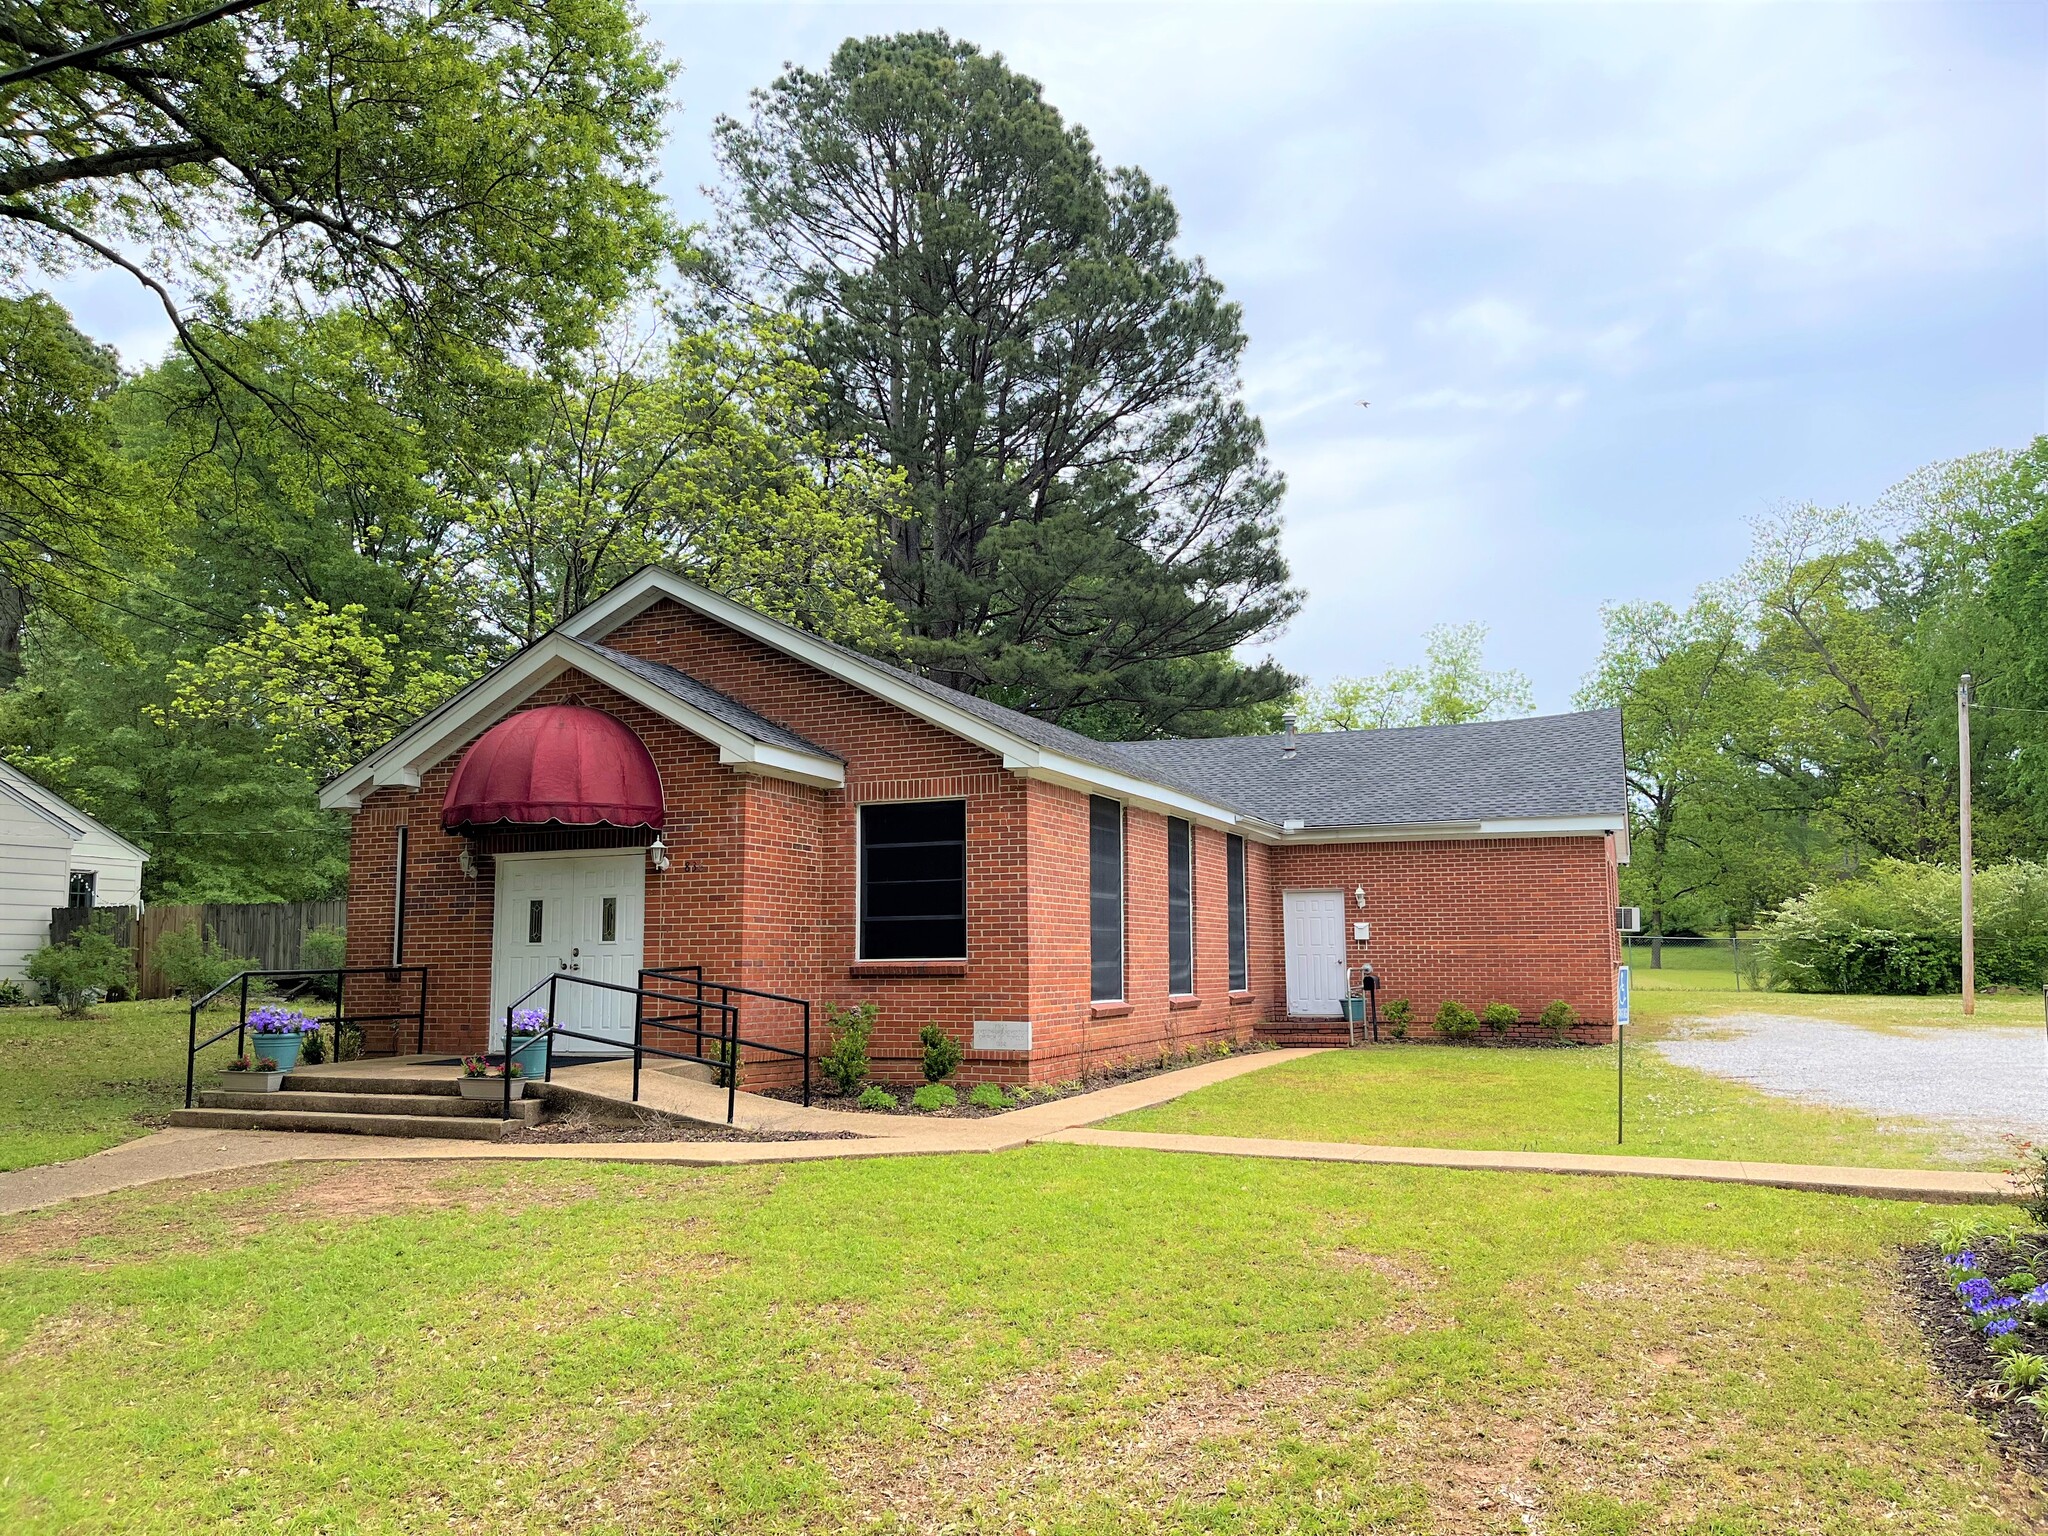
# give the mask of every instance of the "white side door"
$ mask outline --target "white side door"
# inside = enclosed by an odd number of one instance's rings
[[[1298,1017],[1340,1017],[1347,983],[1343,893],[1339,891],[1285,891],[1283,897],[1284,935],[1288,1015]]]
[[[502,1050],[506,1007],[550,975],[578,976],[628,987],[636,986],[643,953],[645,853],[636,849],[600,854],[498,856],[495,892],[491,1048]],[[612,1043],[562,1037],[553,1042],[556,1056],[619,1054],[632,1048],[633,997],[563,981],[556,989],[556,1025]],[[543,992],[523,1006],[547,1007]]]

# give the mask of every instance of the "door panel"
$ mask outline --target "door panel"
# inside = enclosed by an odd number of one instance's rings
[[[1288,1014],[1299,1017],[1340,1017],[1343,999],[1348,985],[1342,891],[1286,891],[1283,896],[1284,934]]]
[[[497,861],[493,957],[492,1049],[502,1049],[505,1008],[531,987],[556,972],[635,987],[643,953],[644,903],[644,853],[630,852],[567,856],[500,856]],[[558,1026],[615,1042],[610,1046],[584,1039],[558,1039],[555,1048],[560,1055],[616,1054],[631,1047],[633,998],[566,983],[556,987]],[[544,994],[528,1006],[546,1006]]]

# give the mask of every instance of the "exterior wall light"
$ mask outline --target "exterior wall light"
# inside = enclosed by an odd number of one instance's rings
[[[1360,911],[1366,907],[1366,891],[1362,884],[1355,888],[1354,895],[1355,902]]]
[[[656,839],[648,846],[648,858],[650,866],[657,872],[666,871],[670,865],[670,856],[667,845],[658,833]]]
[[[459,854],[459,866],[463,875],[473,881],[477,879],[479,874],[476,862],[470,847],[465,843]]]

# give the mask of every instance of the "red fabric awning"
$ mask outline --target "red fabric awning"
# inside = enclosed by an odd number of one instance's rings
[[[602,825],[662,828],[663,798],[658,771],[644,743],[623,722],[599,710],[576,705],[551,705],[524,711],[499,722],[469,747],[450,782],[441,814],[444,830],[501,825]]]

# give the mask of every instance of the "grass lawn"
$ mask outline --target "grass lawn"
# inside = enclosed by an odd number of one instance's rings
[[[2005,1166],[2010,1156],[1922,1122],[1802,1104],[1664,1060],[1641,1043],[1682,1018],[1712,1013],[1690,1003],[1660,1006],[1685,994],[1643,992],[1635,1000],[1644,1025],[1632,1028],[1626,1073],[1626,1142],[1615,1144],[1616,1062],[1613,1047],[1549,1049],[1391,1045],[1317,1055],[1199,1090],[1172,1102],[1106,1121],[1108,1129],[1464,1148],[1589,1152],[1865,1166]],[[1873,1024],[1910,1022],[1904,999],[1794,997],[1756,993],[1758,1008]]]
[[[154,1120],[182,1103],[189,1009],[181,999],[101,1004],[87,1020],[65,1020],[51,1007],[0,1009],[0,1171],[81,1157],[148,1132]],[[232,1041],[202,1055],[201,1083],[210,1086],[232,1052]],[[232,1013],[211,1014],[213,1030],[233,1021]]]
[[[222,1175],[0,1220],[0,1528],[15,1534],[216,1530],[577,1532],[1518,1533],[1582,1536],[2032,1531],[2048,1516],[2039,1486],[2000,1467],[1982,1428],[1939,1387],[1895,1290],[1896,1244],[1921,1239],[1939,1214],[1921,1207],[1744,1188],[1212,1159],[1051,1146],[999,1155],[688,1171],[597,1165],[313,1167]]]

